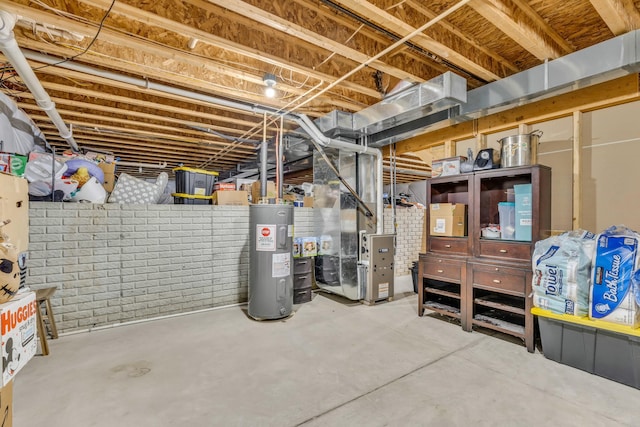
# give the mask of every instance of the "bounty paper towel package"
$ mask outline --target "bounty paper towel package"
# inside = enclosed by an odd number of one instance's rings
[[[632,282],[632,276],[640,264],[639,244],[640,240],[639,235],[623,226],[609,228],[597,236],[592,272],[592,283],[590,293],[589,318],[608,321],[631,327],[640,327],[640,310],[634,294],[634,288]]]
[[[532,259],[533,281],[532,285],[534,306],[560,314],[569,314],[579,316],[586,316],[589,308],[589,286],[591,278],[591,266],[595,243],[593,239],[593,234],[582,230],[578,230],[536,242]]]

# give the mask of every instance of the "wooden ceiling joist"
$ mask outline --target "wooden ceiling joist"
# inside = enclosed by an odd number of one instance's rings
[[[501,0],[476,0],[471,3],[472,7],[490,23],[500,23],[499,28],[509,37],[515,41],[533,55],[540,60],[553,59],[560,57],[563,53],[560,48],[549,42],[549,39],[560,40],[562,39],[558,36],[551,37],[547,34],[554,31],[545,25],[545,28],[535,28],[519,19],[518,16],[521,9],[514,9],[509,7],[506,3]],[[566,53],[568,46],[562,46]],[[538,24],[541,24],[542,20],[538,20]]]
[[[619,35],[640,28],[640,13],[632,0],[590,0],[591,4],[596,10],[614,35]]]

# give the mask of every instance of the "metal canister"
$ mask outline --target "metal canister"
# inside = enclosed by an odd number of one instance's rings
[[[538,144],[539,139],[542,135],[542,131],[537,130],[527,134],[514,135],[497,140],[501,145],[501,167],[510,167],[523,166],[531,164],[531,153],[533,144]]]

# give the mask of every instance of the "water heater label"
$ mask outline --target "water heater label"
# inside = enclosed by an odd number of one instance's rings
[[[256,224],[256,251],[276,251],[276,225]]]
[[[278,254],[272,254],[272,277],[276,278],[279,277],[286,277],[290,275],[291,271],[291,253],[280,253]]]

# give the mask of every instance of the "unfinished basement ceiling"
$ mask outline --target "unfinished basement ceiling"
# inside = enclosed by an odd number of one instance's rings
[[[254,159],[256,146],[236,139],[262,140],[264,117],[154,89],[153,82],[196,93],[320,117],[334,110],[356,112],[381,101],[400,81],[423,82],[449,71],[464,77],[470,90],[625,33],[640,27],[639,0],[445,0],[435,1],[401,0],[187,0],[183,1],[89,0],[20,0],[0,3],[0,8],[20,17],[14,32],[19,46],[31,59],[45,53],[52,65],[36,60],[29,61],[65,121],[72,126],[75,139],[81,149],[107,151],[126,162],[173,167],[178,165],[226,172]],[[50,143],[60,150],[69,147],[7,62],[0,77],[3,92],[15,99],[43,131]],[[416,155],[409,153],[396,158],[398,183],[424,179],[430,168]],[[86,73],[81,67],[89,67],[139,79],[147,84],[130,84]],[[428,28],[374,61],[370,59],[429,22]],[[276,98],[265,98],[264,73],[276,75]],[[310,171],[300,171],[285,177],[288,182],[311,181]],[[267,138],[275,136],[281,121],[275,117],[268,117]],[[141,175],[140,168],[120,166],[119,170]],[[142,167],[142,175],[157,175],[158,169]],[[284,129],[295,129],[295,123],[284,121]]]

